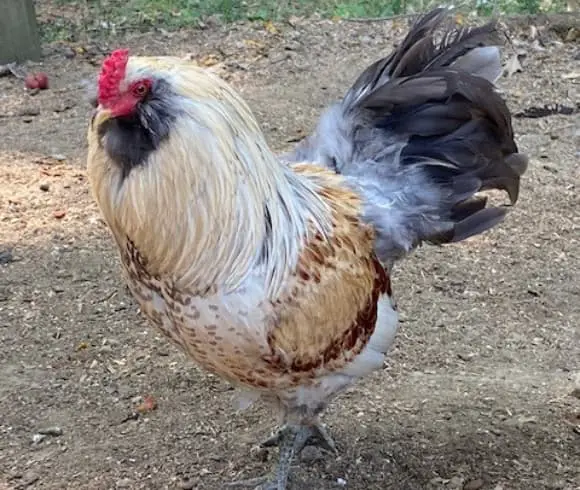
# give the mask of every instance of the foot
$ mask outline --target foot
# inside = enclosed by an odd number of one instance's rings
[[[301,426],[298,430],[302,433],[300,439],[304,441],[301,446],[296,448],[296,455],[300,454],[304,447],[309,445],[316,446],[332,453],[337,453],[336,445],[331,437],[323,426],[319,422],[315,425],[311,426]],[[271,447],[278,446],[288,428],[286,424],[273,435],[260,444],[261,447]]]
[[[336,448],[333,441],[321,425],[309,426],[303,426],[285,425],[277,433],[262,444],[263,447],[279,446],[280,450],[279,463],[274,478],[264,477],[230,483],[227,488],[252,488],[255,490],[286,490],[292,461],[295,455],[299,454],[306,445],[311,444],[315,444],[331,452],[336,452]]]

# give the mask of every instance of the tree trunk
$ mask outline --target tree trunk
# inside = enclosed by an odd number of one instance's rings
[[[39,61],[41,54],[41,50],[39,33],[34,10],[33,0],[0,0],[2,4],[0,19],[0,64],[30,60]]]

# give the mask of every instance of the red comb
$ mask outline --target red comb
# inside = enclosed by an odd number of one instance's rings
[[[119,93],[119,87],[120,83],[125,77],[126,67],[129,56],[129,49],[119,49],[112,52],[103,62],[98,83],[98,100],[100,104],[106,106],[108,102],[118,97]]]

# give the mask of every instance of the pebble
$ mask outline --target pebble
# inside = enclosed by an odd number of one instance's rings
[[[40,190],[45,192],[49,191],[50,187],[49,184],[43,183],[45,184],[41,184],[39,188],[40,188]]]
[[[42,442],[46,437],[46,435],[37,433],[32,436],[32,443],[34,444],[38,444]]]
[[[119,480],[116,482],[116,488],[121,489],[127,488],[131,488],[133,484],[132,480],[128,478],[124,478]]]
[[[63,431],[60,427],[54,426],[51,427],[49,427],[43,428],[38,430],[38,433],[42,435],[49,436],[57,437],[63,435]]]
[[[449,487],[457,489],[462,488],[465,490],[464,487],[464,478],[463,478],[459,476],[453,476],[449,481]]]
[[[484,481],[480,478],[476,478],[478,479],[470,480],[464,484],[466,485],[463,486],[463,490],[480,490],[484,485]]]
[[[4,250],[0,251],[0,264],[7,264],[13,261],[14,260],[13,255],[11,250]]]
[[[40,477],[39,476],[39,475],[31,471],[27,471],[27,472],[23,474],[21,479],[19,483],[19,488],[25,488],[32,485],[38,481]]]
[[[346,486],[347,483],[345,479],[341,478],[337,478],[337,484],[341,486]]]
[[[183,480],[178,483],[178,488],[182,490],[191,490],[195,487],[195,483],[193,480],[187,479],[185,480]]]
[[[251,450],[251,455],[257,460],[263,463],[267,461],[269,456],[268,450],[264,448],[257,446],[259,447],[253,447]]]
[[[472,360],[475,356],[475,354],[471,353],[458,353],[457,355],[459,359],[465,362],[468,362]]]

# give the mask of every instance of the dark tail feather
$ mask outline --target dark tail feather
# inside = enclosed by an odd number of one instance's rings
[[[506,216],[507,208],[486,208],[487,200],[474,197],[477,192],[492,189],[506,190],[512,206],[519,197],[520,178],[527,168],[527,157],[519,153],[514,138],[510,113],[504,100],[494,89],[493,83],[501,72],[499,52],[492,44],[497,44],[500,37],[495,21],[473,29],[442,25],[449,11],[441,7],[431,12],[418,21],[395,52],[367,69],[355,83],[345,98],[350,105],[346,110],[359,116],[362,121],[384,131],[390,141],[396,136],[406,142],[401,151],[399,164],[403,167],[421,165],[432,185],[451,190],[445,200],[439,203],[441,220],[437,225],[420,227],[418,240],[439,243],[456,242],[483,232],[497,225]],[[439,44],[434,41],[435,30],[444,27]]]
[[[485,209],[478,211],[462,220],[456,223],[453,230],[453,234],[449,243],[458,242],[482,233],[494,227],[503,220],[507,212],[507,208],[485,208]]]
[[[495,20],[480,27],[471,28],[463,27],[458,29],[448,24],[450,10],[446,8],[436,8],[419,19],[411,29],[398,48],[388,56],[376,62],[363,71],[345,96],[344,104],[349,105],[355,102],[362,94],[372,92],[393,78],[407,77],[430,70],[436,70],[453,65],[455,69],[467,71],[494,82],[501,73],[501,65],[497,63],[481,63],[485,58],[485,50],[478,49],[500,44],[500,37]],[[442,34],[442,41],[437,45],[434,40],[435,31],[447,23],[447,31]]]
[[[497,47],[501,38],[496,21],[474,28],[456,27],[447,22],[450,10],[438,7],[418,20],[397,49],[362,72],[340,103],[330,108],[322,117],[314,134],[303,141],[293,155],[293,159],[312,159],[341,173],[358,188],[366,203],[365,218],[377,229],[377,249],[382,260],[393,262],[422,242],[443,243],[457,242],[496,226],[506,215],[508,207],[491,207],[486,199],[476,195],[481,191],[496,189],[506,191],[512,205],[518,201],[521,175],[526,171],[528,158],[520,153],[514,140],[510,111],[494,85],[502,70],[500,53]]]

